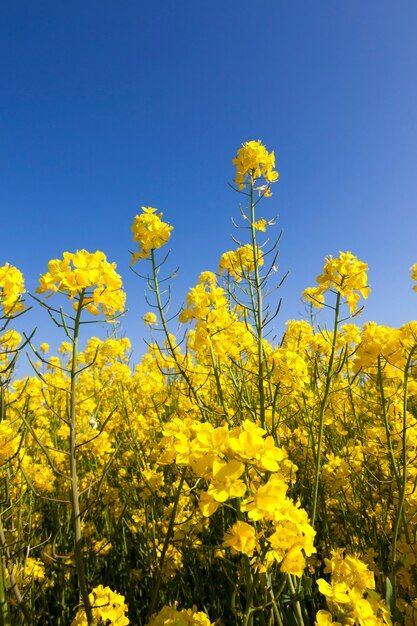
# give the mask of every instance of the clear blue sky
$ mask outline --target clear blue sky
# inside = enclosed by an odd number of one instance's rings
[[[210,2],[203,0],[141,2],[137,0],[72,2],[3,0],[0,9],[1,118],[0,205],[2,230],[0,263],[8,261],[22,268],[31,290],[49,259],[78,248],[101,249],[117,263],[126,283],[130,311],[123,327],[141,352],[141,316],[145,312],[144,287],[129,271],[130,225],[139,205],[156,205],[176,228],[172,237],[173,259],[182,268],[174,288],[179,301],[203,269],[215,269],[221,252],[230,248],[230,217],[237,214],[238,197],[226,185],[233,177],[231,159],[242,141],[261,138],[276,153],[281,179],[263,212],[266,218],[278,213],[284,233],[280,267],[291,272],[283,292],[282,321],[302,315],[300,294],[321,269],[323,256],[349,249],[369,263],[372,293],[362,318],[397,325],[417,316],[417,294],[412,293],[408,267],[417,260],[417,4],[413,1],[299,1],[279,0]],[[44,316],[33,312],[26,324],[45,325]],[[50,326],[38,330],[38,341],[55,336]]]

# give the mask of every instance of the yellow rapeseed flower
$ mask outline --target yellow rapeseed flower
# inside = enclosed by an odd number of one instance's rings
[[[246,275],[252,273],[255,269],[255,260],[252,245],[247,244],[234,250],[223,253],[220,259],[219,268],[219,272],[222,274],[226,272],[238,282]],[[262,253],[259,246],[256,251],[256,262],[259,268],[262,266],[264,262]]]
[[[253,140],[245,143],[240,147],[235,158],[232,161],[236,168],[236,174],[235,181],[240,189],[244,189],[249,180],[255,181],[257,179],[263,178],[268,185],[278,180],[279,175],[275,169],[275,156],[274,152],[268,152],[266,148],[260,140]]]
[[[243,553],[251,557],[256,548],[256,535],[254,527],[247,523],[242,521],[238,521],[225,533],[223,545],[230,548],[237,552]]]
[[[17,268],[7,263],[0,267],[0,315],[2,310],[2,314],[7,317],[12,316],[20,312],[24,309],[24,305],[22,301],[22,297],[25,292],[24,280],[23,275]]]
[[[150,326],[156,324],[157,322],[157,317],[155,313],[153,312],[146,312],[143,316],[143,318],[142,318],[145,324]]]
[[[366,299],[369,295],[370,289],[367,283],[367,275],[368,265],[360,260],[350,252],[340,252],[339,257],[335,258],[331,256],[326,257],[323,272],[317,278],[317,287],[307,288],[303,294],[303,298],[314,306],[320,308],[324,303],[324,293],[330,290],[333,290],[339,293],[349,306],[351,316],[357,311],[357,306],[361,296]]]
[[[113,591],[108,587],[105,587],[99,584],[89,595],[90,602],[92,607],[93,617],[97,624],[102,624],[108,626],[114,625],[119,626],[126,626],[130,623],[127,614],[128,607],[125,603],[125,597]],[[72,622],[71,626],[87,626],[87,620],[84,609],[81,606]]]
[[[167,223],[162,221],[162,212],[158,214],[156,208],[150,207],[142,207],[142,214],[134,216],[134,221],[131,227],[133,235],[133,240],[140,246],[140,251],[132,254],[132,265],[140,259],[145,259],[149,257],[152,250],[161,248],[169,240],[173,227]]]
[[[40,277],[38,293],[52,292],[52,294],[58,292],[64,294],[71,300],[84,292],[84,304],[86,309],[94,315],[101,313],[110,316],[123,311],[125,303],[125,293],[122,288],[122,279],[116,271],[116,264],[108,262],[105,253],[98,251],[91,253],[85,250],[81,250],[74,253],[64,252],[62,259],[55,259],[48,262],[48,272]]]

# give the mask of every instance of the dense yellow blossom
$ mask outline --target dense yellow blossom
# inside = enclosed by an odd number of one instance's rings
[[[22,311],[24,308],[22,297],[25,292],[24,280],[23,275],[17,268],[7,263],[0,267],[0,299],[1,313],[7,317],[12,316]]]
[[[240,247],[233,251],[225,252],[221,257],[219,265],[219,272],[222,273],[229,272],[227,273],[239,282],[244,276],[254,271],[255,267],[255,259],[259,268],[263,265],[263,258],[261,250],[258,248],[254,259],[253,247],[248,244],[247,245]]]
[[[191,609],[185,609],[179,610],[174,607],[164,606],[160,612],[147,623],[147,626],[212,626],[212,624],[205,613]]]
[[[256,535],[254,527],[242,521],[237,521],[226,533],[224,537],[224,545],[238,552],[251,556],[256,548]]]
[[[361,296],[364,298],[368,297],[370,290],[367,284],[367,275],[368,265],[361,261],[350,252],[340,252],[339,257],[335,258],[331,256],[326,257],[323,272],[317,278],[318,287],[309,288],[304,291],[304,298],[315,306],[321,307],[324,302],[324,293],[330,290],[335,290],[345,300],[349,307],[351,315],[357,311],[357,306]]]
[[[40,277],[38,293],[63,293],[71,300],[84,294],[83,303],[86,309],[95,315],[101,312],[108,316],[124,311],[125,299],[125,294],[122,288],[122,279],[116,271],[116,264],[108,262],[104,253],[100,251],[90,253],[83,249],[74,253],[64,252],[62,259],[55,259],[48,262],[48,272]]]
[[[152,251],[160,248],[167,243],[170,237],[173,227],[162,221],[162,213],[157,214],[157,209],[150,207],[142,207],[142,213],[135,216],[133,224],[131,228],[133,235],[133,240],[140,246],[140,251],[132,254],[132,264],[136,263],[140,259],[145,259],[149,257]]]
[[[35,581],[39,583],[45,583],[45,567],[43,561],[28,556],[22,565],[13,567],[13,576],[17,584],[23,588],[25,588],[30,585]]]
[[[155,313],[153,312],[146,312],[143,317],[143,320],[146,325],[153,325],[157,323],[157,317]]]
[[[128,609],[123,596],[113,591],[109,588],[99,584],[89,595],[90,602],[92,607],[93,617],[99,626],[108,626],[112,625],[121,626],[126,626],[130,623],[127,614]],[[87,619],[83,608],[80,608],[72,622],[72,626],[87,626]]]
[[[247,183],[249,177],[252,180],[263,178],[268,184],[278,180],[279,175],[275,169],[275,156],[274,152],[268,152],[265,146],[258,140],[253,140],[245,143],[240,147],[235,158],[233,159],[233,163],[236,168],[236,176],[235,181],[239,188],[243,189]]]
[[[14,422],[9,419],[3,419],[0,423],[0,467],[14,455],[15,455],[18,449],[20,439],[18,430],[19,428],[19,422],[15,420]]]
[[[373,574],[364,562],[357,558],[349,555],[344,556],[342,550],[335,550],[331,559],[326,559],[326,572],[331,574],[331,583],[321,578],[316,581],[320,591],[326,598],[329,611],[320,611],[316,617],[316,624],[332,624],[332,615],[341,620],[343,624],[352,624],[360,626],[383,626],[392,624],[389,610],[385,603],[375,591],[375,583]]]

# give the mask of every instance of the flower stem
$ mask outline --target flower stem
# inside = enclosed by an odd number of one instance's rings
[[[89,597],[82,547],[81,517],[80,508],[80,499],[77,469],[76,446],[76,432],[77,428],[76,419],[76,401],[77,397],[76,388],[78,369],[77,371],[78,357],[78,344],[80,321],[83,306],[84,296],[84,289],[80,294],[74,322],[74,328],[72,340],[72,359],[70,377],[70,400],[69,423],[70,432],[69,437],[70,470],[71,484],[71,495],[72,517],[74,537],[74,553],[77,575],[81,598],[85,612],[88,626],[94,626],[95,622],[93,616],[92,609]]]

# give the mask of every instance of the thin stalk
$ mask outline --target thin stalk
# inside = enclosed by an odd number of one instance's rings
[[[253,622],[252,614],[254,610],[253,603],[254,594],[255,588],[255,577],[251,571],[251,568],[249,558],[245,554],[243,562],[245,570],[246,594],[246,602],[245,611],[242,622],[243,626],[250,626]]]
[[[304,621],[301,608],[301,605],[298,599],[296,599],[296,592],[295,587],[290,574],[287,577],[288,584],[290,588],[291,594],[294,601],[295,609],[295,614],[298,626],[304,626]]]
[[[71,495],[72,515],[74,538],[74,556],[80,593],[86,616],[88,626],[94,626],[95,622],[93,617],[92,608],[89,597],[82,547],[81,517],[80,510],[80,499],[77,470],[76,443],[76,415],[77,381],[78,345],[80,322],[84,298],[84,290],[82,290],[79,299],[74,324],[74,328],[72,340],[72,359],[70,377],[70,408],[69,421],[70,425],[69,444],[71,487]]]
[[[386,402],[385,393],[383,385],[381,362],[380,356],[378,357],[378,384],[381,396],[382,408],[382,413],[387,439],[391,467],[394,474],[398,491],[400,494],[402,490],[402,479],[399,468],[396,461],[393,440],[386,407]],[[404,509],[402,507],[401,515],[404,531],[408,544],[410,544],[411,540]],[[408,376],[407,378],[407,385],[408,383]],[[407,365],[408,370],[409,365]]]
[[[415,348],[413,348],[408,356],[405,368],[403,386],[402,438],[401,467],[399,502],[396,514],[392,542],[392,555],[391,571],[392,593],[392,609],[396,610],[396,599],[397,595],[396,584],[396,571],[397,549],[397,542],[405,504],[408,465],[407,464],[407,421],[408,399],[408,388],[409,370],[413,354]]]
[[[10,587],[15,597],[16,602],[22,614],[25,623],[30,626],[32,622],[29,611],[25,603],[21,592],[14,576],[13,565],[10,560],[10,554],[6,542],[1,516],[0,517],[0,553],[2,553],[2,559],[0,565],[3,586],[4,584],[4,572],[7,570],[10,582]],[[8,610],[7,601],[6,602],[6,610],[4,610],[3,604],[1,610],[1,617],[3,620],[3,626],[11,626],[10,615]]]
[[[171,355],[180,373],[184,379],[194,398],[199,408],[203,418],[205,419],[204,410],[192,383],[187,373],[179,361],[176,352],[176,348],[173,344],[169,331],[161,296],[155,257],[155,251],[153,248],[151,252],[152,276],[153,288],[156,296],[157,306],[161,321],[162,326]]]
[[[326,411],[331,382],[333,375],[333,367],[335,352],[339,320],[339,316],[341,296],[340,292],[337,292],[332,342],[331,352],[327,369],[326,374],[325,386],[323,395],[320,406],[318,439],[317,444],[317,453],[315,461],[315,469],[313,495],[313,500],[311,522],[314,528],[317,512],[318,494],[321,466],[322,444],[324,425],[325,411]]]
[[[259,258],[256,234],[255,221],[254,183],[253,176],[250,177],[250,209],[251,231],[251,239],[253,255],[254,269],[254,283],[256,295],[256,300],[255,323],[257,335],[258,367],[258,383],[259,403],[260,419],[262,428],[266,428],[265,411],[264,371],[263,329],[263,298],[262,289],[259,271]]]
[[[150,606],[148,614],[148,618],[150,619],[156,607],[162,576],[164,562],[171,538],[175,522],[175,520],[181,492],[185,479],[185,468],[184,468],[178,485],[168,527],[160,557],[158,568],[157,577],[151,593],[151,597]]]
[[[387,413],[385,394],[383,383],[381,362],[381,358],[378,356],[378,374],[377,376],[379,389],[381,397],[381,402],[382,414],[387,440],[390,460],[391,462],[391,468],[394,474],[397,485],[398,490],[401,491],[401,479],[396,462],[394,449],[392,436]]]
[[[5,591],[5,578],[4,573],[5,573],[3,552],[4,551],[0,550],[0,622],[1,626],[11,626],[9,611]]]

